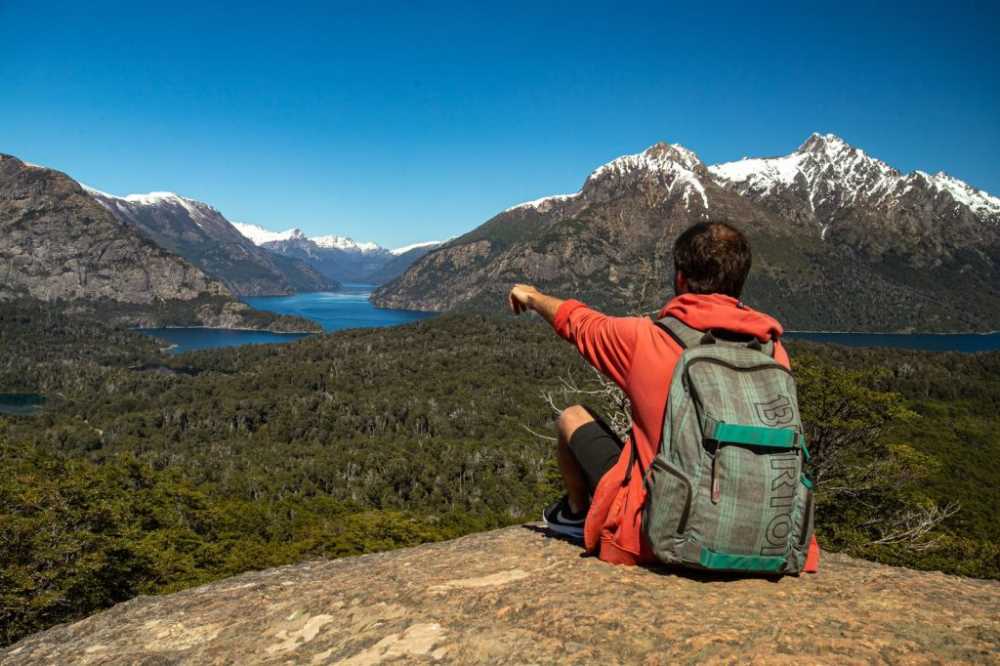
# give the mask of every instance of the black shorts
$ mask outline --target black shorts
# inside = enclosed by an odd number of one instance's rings
[[[591,412],[595,420],[581,426],[573,432],[569,442],[569,448],[580,465],[586,478],[591,494],[593,494],[599,481],[617,462],[623,448],[623,443],[606,423]]]

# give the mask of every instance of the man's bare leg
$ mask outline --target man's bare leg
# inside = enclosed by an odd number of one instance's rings
[[[559,417],[557,425],[558,431],[557,458],[567,492],[570,508],[575,514],[589,507],[589,489],[582,469],[569,447],[570,440],[574,432],[582,426],[594,420],[593,416],[583,407],[579,405],[573,405],[563,410]]]

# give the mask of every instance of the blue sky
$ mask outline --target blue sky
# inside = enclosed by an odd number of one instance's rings
[[[50,2],[0,0],[0,151],[65,171],[85,183],[116,194],[166,189],[211,203],[231,219],[278,229],[297,225],[310,234],[339,233],[392,246],[462,233],[518,201],[577,190],[591,169],[619,155],[639,151],[659,140],[683,143],[708,163],[791,152],[813,131],[833,132],[902,170],[944,171],[1000,195],[1000,75],[995,42],[999,3],[832,3],[824,7],[757,7],[771,3],[713,3],[706,9],[667,3],[459,3],[218,3]]]

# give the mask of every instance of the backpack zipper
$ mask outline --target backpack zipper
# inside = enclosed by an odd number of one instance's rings
[[[721,484],[718,472],[719,464],[719,460],[721,453],[721,447],[717,446],[713,458],[711,474],[711,500],[713,504],[718,504],[721,499]]]

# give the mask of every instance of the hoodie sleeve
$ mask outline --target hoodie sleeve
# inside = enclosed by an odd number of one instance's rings
[[[568,300],[563,303],[557,311],[552,325],[559,336],[576,346],[581,355],[593,366],[622,387],[626,386],[641,319],[636,317],[610,317],[588,307],[580,301]]]

